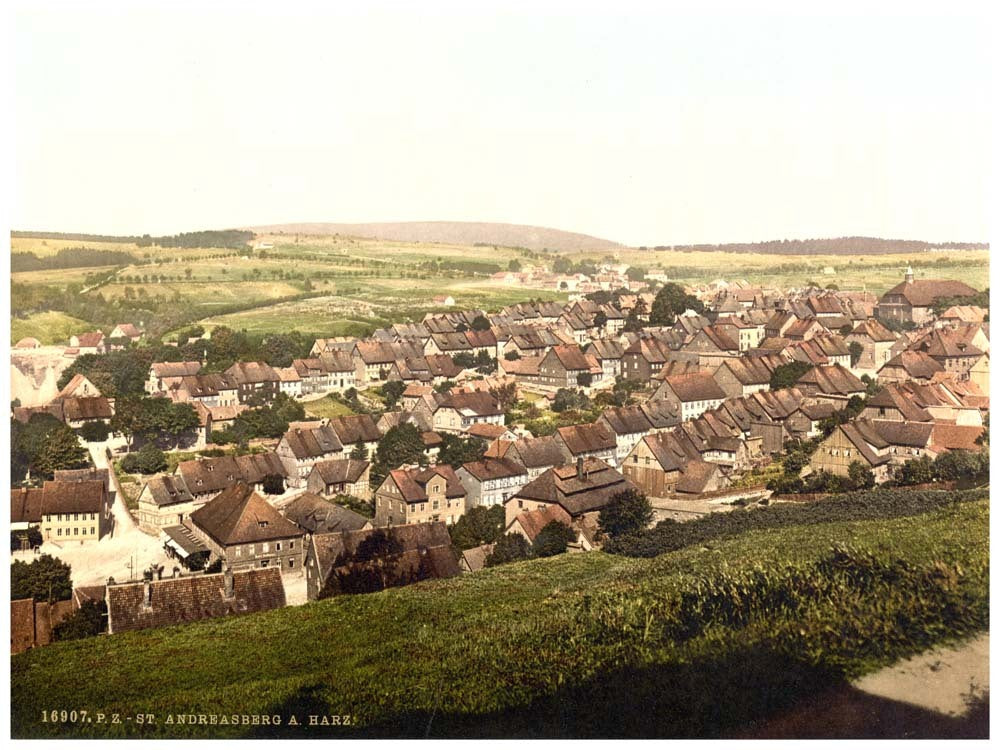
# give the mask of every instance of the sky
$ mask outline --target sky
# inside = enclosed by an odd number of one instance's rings
[[[250,3],[32,3],[19,6],[12,23],[14,172],[11,224],[16,229],[118,234],[154,234],[288,222],[491,221],[548,226],[640,246],[862,235],[937,241],[986,241],[989,236],[991,42],[983,17],[894,12],[794,15],[796,6],[766,7],[746,16],[735,6],[652,6],[643,4],[485,3],[421,3],[254,4]]]

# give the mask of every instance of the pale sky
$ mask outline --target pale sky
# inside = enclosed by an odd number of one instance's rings
[[[481,4],[475,10],[424,0],[418,3],[344,3],[323,5],[182,3],[22,5],[13,25],[15,165],[13,228],[114,234],[165,233],[280,222],[489,221],[542,225],[639,245],[867,235],[928,240],[987,241],[991,119],[989,25],[974,16],[893,15],[791,16],[790,12],[737,15],[735,11],[698,15],[643,5]]]

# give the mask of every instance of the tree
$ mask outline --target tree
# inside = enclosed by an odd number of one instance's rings
[[[538,557],[551,557],[566,552],[568,545],[576,540],[576,533],[567,525],[559,521],[553,520],[544,526],[538,533],[531,547],[533,556]]]
[[[484,567],[491,567],[529,558],[531,554],[531,546],[525,537],[516,533],[508,533],[498,539],[491,554],[485,559]]]
[[[779,366],[772,372],[769,385],[771,390],[776,390],[793,387],[804,374],[812,369],[812,365],[805,362],[798,361],[795,361]]]
[[[442,444],[438,454],[437,463],[448,464],[455,468],[467,463],[477,461],[481,459],[487,447],[486,442],[480,438],[476,437],[463,438],[452,434],[442,433]]]
[[[354,446],[349,454],[349,458],[355,460],[368,460],[369,456],[369,452],[364,443],[365,442],[359,440]]]
[[[482,315],[478,315],[473,318],[471,325],[472,330],[477,331],[483,331],[490,330],[491,325],[488,319]]]
[[[71,571],[70,566],[57,558],[44,554],[29,563],[15,559],[11,565],[11,600],[32,598],[36,601],[53,603],[71,598],[72,592]]]
[[[984,476],[988,476],[989,470],[988,454],[975,453],[964,450],[950,450],[940,455],[934,460],[933,465],[935,476],[941,480],[952,481],[963,479],[978,479]]]
[[[517,399],[517,385],[515,381],[512,381],[490,388],[489,392],[498,402],[501,410],[506,411],[516,403]]]
[[[390,471],[402,465],[420,463],[425,462],[424,446],[420,431],[413,424],[405,423],[393,427],[381,438],[375,452],[375,459],[371,474],[372,486],[377,487]]]
[[[591,404],[588,398],[580,390],[561,388],[556,393],[553,399],[552,410],[556,412],[561,412],[573,409],[589,409]]]
[[[670,326],[675,322],[676,316],[690,309],[700,314],[704,311],[704,305],[695,297],[686,293],[680,285],[669,281],[659,291],[654,299],[650,312],[649,321],[651,325],[662,326]]]
[[[593,380],[593,375],[589,372],[582,372],[577,375],[577,385],[581,387],[588,387],[592,384]]]
[[[56,470],[83,468],[89,464],[89,457],[87,452],[80,443],[76,434],[67,425],[60,425],[48,435],[32,466],[33,471],[46,479],[52,479]]]
[[[557,274],[566,274],[572,272],[572,262],[566,258],[559,256],[553,262],[552,267],[552,271]]]
[[[14,552],[27,548],[32,549],[41,545],[43,541],[40,530],[35,526],[31,526],[24,530],[11,530],[11,551]]]
[[[861,343],[853,340],[849,345],[848,350],[849,348],[851,367],[855,367],[858,363],[864,352],[864,349]]]
[[[516,351],[512,351],[504,353],[504,359],[507,361],[513,361],[521,359],[521,355]]]
[[[147,443],[137,452],[126,455],[121,462],[121,468],[128,473],[141,473],[147,475],[156,473],[167,468],[167,463],[165,455],[154,443]]]
[[[519,260],[514,258],[509,261],[508,266],[508,271],[513,272],[518,272],[522,270],[522,266]]]
[[[380,391],[387,407],[391,408],[396,404],[406,389],[406,384],[400,380],[390,381],[385,383],[380,387]]]
[[[453,546],[461,550],[465,550],[485,544],[495,543],[503,534],[505,523],[505,513],[502,504],[492,506],[476,506],[470,509],[458,519],[456,523],[449,527]]]
[[[906,486],[929,483],[934,480],[934,468],[931,460],[927,455],[907,461],[901,466],[897,474],[896,479],[897,484]]]
[[[857,490],[874,488],[875,484],[875,477],[870,467],[860,461],[852,461],[848,468],[848,477],[853,489]]]
[[[262,482],[262,488],[265,493],[271,495],[277,495],[282,494],[285,490],[284,478],[278,474],[268,474],[263,477]]]
[[[634,489],[628,489],[617,493],[611,497],[608,503],[601,511],[598,518],[598,526],[603,533],[612,537],[639,532],[647,528],[653,519],[653,509],[647,497],[641,491]]]
[[[107,606],[104,601],[97,602],[92,600],[84,602],[78,610],[53,628],[53,640],[58,641],[73,640],[96,636],[106,631]]]
[[[106,441],[110,432],[110,428],[107,423],[98,420],[86,422],[80,429],[79,436],[88,442],[101,442]]]
[[[631,266],[626,271],[627,278],[631,281],[641,281],[645,279],[646,273],[646,269],[638,266]]]

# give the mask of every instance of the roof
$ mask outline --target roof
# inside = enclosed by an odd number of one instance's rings
[[[488,440],[496,439],[504,435],[508,434],[509,430],[506,426],[489,423],[475,423],[466,430],[466,434]]]
[[[335,429],[330,425],[322,425],[318,427],[308,428],[296,427],[288,430],[284,435],[281,442],[285,443],[296,459],[303,460],[343,453],[344,445],[339,438]]]
[[[930,437],[930,445],[938,454],[944,450],[964,450],[979,452],[983,448],[975,441],[983,434],[984,428],[980,426],[972,426],[937,423],[933,425]]]
[[[124,337],[133,338],[137,338],[142,336],[142,333],[133,323],[117,324],[115,329],[119,330]]]
[[[839,364],[815,366],[801,376],[797,382],[797,386],[809,386],[814,387],[821,393],[828,395],[851,395],[864,393],[866,389],[865,384],[848,369]]]
[[[103,342],[104,334],[100,331],[81,333],[76,336],[79,347],[94,347],[98,346]]]
[[[435,394],[438,408],[452,408],[459,412],[470,413],[479,416],[493,416],[503,413],[498,400],[490,393],[481,391],[471,392]]]
[[[617,435],[644,433],[652,430],[653,426],[641,405],[611,407],[604,411],[600,419]]]
[[[690,460],[684,466],[675,488],[676,492],[684,494],[700,494],[704,492],[712,479],[719,475],[720,470],[718,465],[700,460]]]
[[[480,460],[463,464],[461,468],[477,480],[482,481],[526,475],[527,470],[524,466],[510,458],[493,458],[485,457]]]
[[[354,559],[360,545],[374,534],[381,533],[398,543],[402,551],[393,572],[397,580],[411,578],[421,566],[422,552],[427,551],[427,562],[424,567],[430,578],[445,578],[460,574],[457,562],[451,551],[451,538],[443,521],[396,526],[383,529],[371,529],[330,533],[318,533],[312,536],[310,556],[315,561],[321,581],[326,582],[335,570],[346,572],[349,564],[366,565]]]
[[[201,368],[201,363],[196,361],[184,361],[180,362],[160,362],[151,364],[151,372],[157,377],[163,378],[170,377],[182,377],[197,374]]]
[[[101,395],[94,397],[66,397],[62,399],[64,419],[70,421],[93,419],[109,419],[114,415],[109,400]]]
[[[328,422],[329,427],[334,431],[343,445],[351,445],[361,442],[377,442],[382,436],[374,420],[370,414],[359,414],[331,418]]]
[[[301,536],[302,532],[295,524],[285,518],[250,487],[239,481],[221,493],[191,514],[190,521],[222,546],[250,543]]]
[[[612,450],[616,448],[617,443],[614,433],[605,425],[599,422],[573,425],[558,428],[557,433],[571,454],[576,455],[598,451]]]
[[[573,458],[556,434],[539,437],[522,438],[515,441],[496,441],[488,447],[484,455],[492,457],[500,457],[512,451],[526,468],[551,467],[566,463]]]
[[[12,524],[19,523],[39,524],[41,522],[44,493],[42,488],[11,488],[10,493],[10,520]]]
[[[553,504],[540,509],[525,511],[517,515],[513,521],[508,525],[508,529],[515,523],[519,524],[530,542],[534,542],[539,533],[547,524],[555,521],[570,527],[573,518],[560,504]]]
[[[88,512],[100,513],[103,509],[107,499],[107,494],[103,480],[96,479],[77,481],[46,481],[43,485],[43,496],[42,515],[49,514]]]
[[[575,345],[561,345],[552,347],[551,352],[559,361],[566,370],[585,370],[589,371],[591,366],[580,347]]]
[[[351,531],[358,530],[370,525],[369,519],[349,509],[331,502],[311,492],[303,492],[293,498],[291,502],[285,506],[283,511],[286,518],[310,533],[324,533],[336,531]]]
[[[329,459],[317,462],[313,465],[312,470],[326,485],[350,483],[355,483],[362,477],[370,465],[369,461],[346,458],[344,459]]]
[[[446,483],[445,496],[450,498],[466,496],[466,492],[454,470],[450,465],[440,464],[425,468],[397,469],[389,472],[389,476],[397,486],[403,499],[408,502],[419,502],[427,500],[426,486],[436,475],[444,478]]]
[[[275,452],[272,451],[260,454],[250,454],[236,457],[228,456],[209,458],[200,458],[179,463],[175,472],[182,477],[188,489],[194,494],[199,495],[218,492],[240,481],[251,485],[261,482],[266,475],[273,474],[283,477],[287,476],[287,471]]]
[[[887,368],[902,368],[911,378],[930,379],[936,373],[944,371],[943,366],[925,352],[907,350],[900,353],[888,361],[880,368],[880,372]]]
[[[279,568],[266,568],[232,572],[233,596],[225,597],[225,573],[187,576],[152,581],[147,584],[140,582],[110,585],[107,590],[107,600],[109,624],[113,632],[136,630],[182,624],[210,618],[270,610],[285,606],[286,601]],[[144,591],[146,584],[151,588],[150,607],[144,607]]]
[[[475,572],[484,568],[486,560],[493,551],[494,544],[485,544],[462,551],[462,561],[464,561],[470,572]]]
[[[877,320],[873,318],[858,323],[849,335],[864,336],[874,341],[881,342],[893,342],[899,337]]]
[[[185,482],[183,476],[177,475],[165,475],[150,478],[146,483],[145,488],[148,492],[148,496],[156,506],[161,507],[179,503],[190,502],[194,499]]]
[[[967,341],[967,337],[952,329],[935,329],[912,345],[912,349],[923,352],[934,358],[978,357],[984,354],[981,350]]]
[[[273,367],[263,362],[246,362],[238,361],[225,371],[236,383],[241,384],[272,382],[280,382],[280,377]]]
[[[577,465],[566,465],[549,469],[523,487],[509,502],[516,498],[529,499],[537,502],[558,503],[572,516],[599,510],[605,506],[615,494],[635,487],[629,480],[602,460],[595,458],[587,458],[582,461],[579,478]]]
[[[888,290],[881,298],[882,303],[887,302],[890,297],[897,295],[903,296],[911,306],[920,307],[930,307],[937,299],[951,297],[972,296],[978,294],[977,290],[961,281],[953,280],[914,280],[910,282],[905,281]]]
[[[696,401],[715,400],[722,400],[726,399],[726,394],[710,374],[703,372],[664,377],[664,382],[681,402],[688,403]]]
[[[33,337],[25,337],[17,341],[13,348],[38,348],[42,345],[39,340]]]

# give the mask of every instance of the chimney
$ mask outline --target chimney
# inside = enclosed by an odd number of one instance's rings
[[[151,582],[148,580],[143,580],[143,606],[147,608],[151,607],[151,595],[152,591],[151,586]]]
[[[180,574],[180,570],[178,566],[174,566],[172,570],[172,577],[174,578],[178,578]]]
[[[234,595],[234,581],[232,569],[227,566],[224,572],[224,594],[226,598],[232,598]]]
[[[162,576],[163,568],[162,566],[156,568],[155,572],[155,576],[156,580],[162,580]]]
[[[583,467],[584,461],[583,457],[578,457],[576,465],[576,477],[582,480],[584,476],[583,473]]]
[[[107,581],[107,585],[110,586],[115,585],[115,580],[113,577],[109,577]]]

